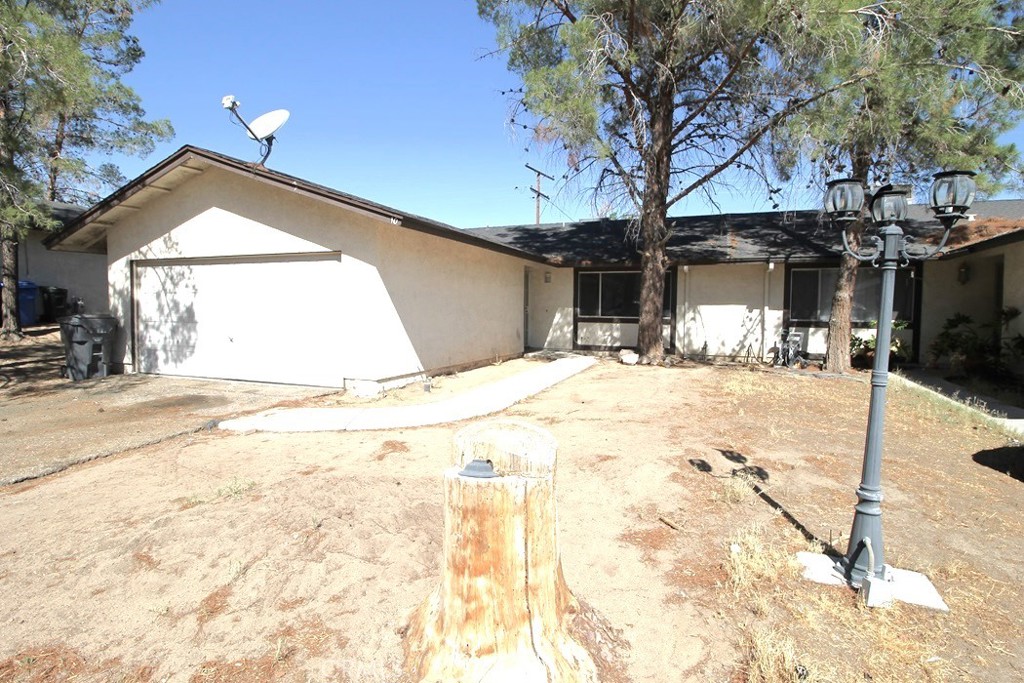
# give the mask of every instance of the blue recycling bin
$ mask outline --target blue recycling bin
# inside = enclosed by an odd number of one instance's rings
[[[19,315],[19,322],[22,327],[36,324],[38,319],[36,304],[38,292],[38,287],[34,282],[26,280],[20,280],[17,284],[18,303]]]

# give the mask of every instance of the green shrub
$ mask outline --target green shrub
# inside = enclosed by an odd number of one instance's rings
[[[862,337],[852,334],[850,344],[851,364],[857,367],[867,367],[871,365],[869,358],[873,357],[876,346],[876,336],[868,336]],[[909,361],[911,352],[906,343],[893,334],[890,341],[890,364],[896,364]],[[897,320],[892,323],[893,332],[908,328],[910,322]],[[877,330],[877,322],[872,323]]]
[[[971,316],[961,313],[957,313],[945,321],[942,330],[929,347],[930,364],[936,365],[945,359],[949,362],[951,377],[961,377],[1002,373],[1007,369],[1001,353],[1002,349],[996,325],[990,324],[975,324]],[[1008,308],[1004,313],[1005,325],[1011,318],[1006,318]]]

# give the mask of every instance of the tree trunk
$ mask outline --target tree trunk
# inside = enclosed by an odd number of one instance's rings
[[[664,283],[667,263],[666,246],[669,235],[666,225],[668,195],[671,175],[673,109],[672,104],[673,90],[671,84],[662,84],[661,105],[652,112],[650,145],[646,155],[643,203],[640,218],[641,260],[641,287],[637,351],[643,363],[658,362],[664,358],[663,319]]]
[[[408,630],[407,667],[419,682],[527,683],[596,682],[596,667],[589,653],[569,633],[580,607],[564,581],[558,549],[554,481],[556,443],[548,432],[518,420],[492,420],[466,427],[455,436],[459,464],[444,473],[445,503],[444,553],[441,584],[412,616]],[[476,478],[459,474],[473,459],[490,461],[499,477]]]
[[[663,317],[664,287],[666,263],[664,242],[658,241],[644,248],[641,258],[641,284],[640,315],[637,351],[643,362],[659,362],[664,356]]]
[[[832,306],[829,323],[824,371],[842,374],[850,369],[850,348],[853,300],[855,289],[857,268],[860,262],[844,253],[841,259],[839,273],[833,295]],[[855,145],[849,151],[852,169],[852,177],[857,178],[863,182],[868,179],[871,168],[871,155],[863,148]],[[848,224],[847,235],[850,247],[855,251],[859,249],[865,225],[864,219]],[[869,108],[870,92],[866,95],[864,107]]]
[[[66,130],[68,119],[67,114],[62,112],[58,115],[58,119],[53,142],[49,153],[50,165],[48,170],[47,191],[47,199],[50,201],[58,201],[58,186],[60,174],[60,170],[59,161],[63,151],[63,147],[66,137]]]
[[[0,277],[3,285],[0,296],[0,317],[3,321],[0,325],[0,339],[8,340],[22,337],[19,315],[17,289],[18,255],[18,243],[15,237],[5,227],[0,234]]]
[[[855,291],[856,275],[859,262],[849,255],[844,253],[841,259],[838,277],[833,295],[828,331],[824,370],[833,373],[845,373],[850,367],[851,324],[853,297]],[[850,245],[854,250],[859,248],[864,224],[858,221],[850,226],[847,234]]]

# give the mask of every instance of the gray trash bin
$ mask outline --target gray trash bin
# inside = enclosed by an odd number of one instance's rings
[[[102,314],[77,314],[58,319],[65,352],[67,374],[72,380],[77,381],[96,375],[103,377],[108,375],[114,339],[116,335],[118,323],[115,317]],[[92,372],[96,345],[100,346],[100,358],[96,366],[96,372]]]

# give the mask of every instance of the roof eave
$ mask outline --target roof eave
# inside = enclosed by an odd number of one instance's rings
[[[158,185],[158,181],[181,167],[201,173],[205,168],[188,167],[189,162],[197,161],[206,167],[215,167],[236,173],[244,173],[259,181],[321,201],[325,201],[398,226],[530,261],[544,263],[548,260],[544,257],[467,233],[454,227],[399,211],[256,165],[249,164],[202,149],[186,145],[77,217],[62,230],[44,240],[47,247],[67,250],[105,252],[106,228],[116,223],[103,218],[119,207],[138,209],[142,205],[126,206],[129,200],[148,188],[166,189]],[[100,230],[88,240],[88,246],[67,247],[69,238],[94,225],[102,226]]]

